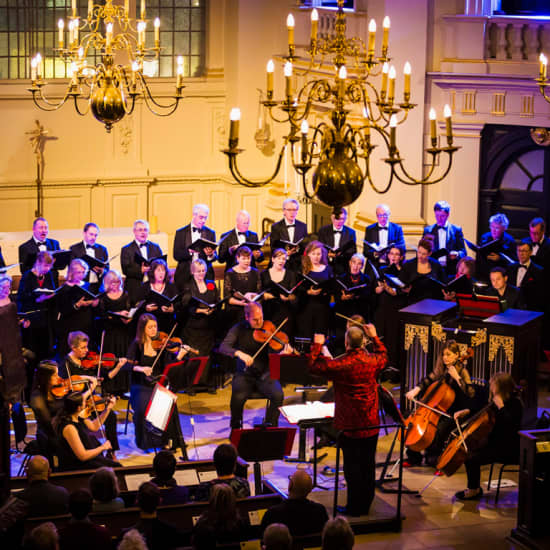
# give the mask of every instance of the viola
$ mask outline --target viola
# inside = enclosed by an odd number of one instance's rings
[[[272,350],[278,352],[282,350],[289,342],[289,338],[287,334],[281,330],[277,330],[277,328],[270,320],[264,320],[262,327],[254,330],[253,335],[254,340],[263,344],[269,341],[269,345]]]
[[[86,418],[90,416],[94,412],[99,414],[105,410],[109,402],[111,395],[102,396],[96,395],[91,395],[86,401],[84,410],[82,416]]]
[[[183,343],[182,339],[178,337],[169,336],[166,332],[158,332],[156,337],[151,340],[152,346],[155,351],[159,351],[163,348],[170,352],[174,353],[178,352],[182,348],[193,354],[199,355],[199,351],[194,348]]]
[[[69,393],[73,391],[80,392],[84,392],[87,388],[87,380],[81,376],[77,375],[74,375],[69,378],[65,379],[58,376],[57,375],[51,387],[51,391],[55,398],[61,398],[65,396]]]

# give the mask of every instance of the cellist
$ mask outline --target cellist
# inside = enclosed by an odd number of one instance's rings
[[[480,484],[480,475],[481,465],[489,464],[496,462],[511,464],[517,464],[519,459],[519,451],[520,447],[519,432],[522,418],[523,406],[516,389],[516,385],[511,375],[503,372],[494,374],[490,381],[490,402],[496,410],[495,423],[488,437],[486,445],[478,449],[469,456],[465,462],[467,477],[467,490],[456,492],[455,497],[460,500],[478,500],[483,494]],[[467,409],[455,412],[455,418],[466,416],[471,412]]]
[[[449,340],[445,344],[433,370],[421,383],[406,393],[407,400],[415,400],[419,394],[423,396],[427,389],[432,383],[440,381],[447,383],[455,393],[455,400],[447,412],[451,418],[441,415],[438,422],[436,434],[433,441],[425,451],[426,464],[433,466],[437,463],[437,459],[443,449],[447,438],[455,425],[452,415],[455,411],[466,409],[472,410],[473,406],[471,401],[475,394],[471,381],[470,375],[462,360],[459,345],[453,340]],[[407,459],[404,463],[404,467],[419,466],[422,461],[422,453],[407,448]]]

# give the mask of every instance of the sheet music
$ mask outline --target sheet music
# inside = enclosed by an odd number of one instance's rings
[[[199,484],[199,478],[195,469],[179,469],[181,470],[176,470],[173,477],[177,482],[178,485],[183,486],[191,486]]]
[[[326,403],[318,401],[313,402],[308,402],[305,404],[300,404],[284,406],[279,408],[280,411],[291,424],[296,424],[302,420],[309,420],[329,418],[334,417],[334,410],[335,406],[334,402]]]
[[[198,474],[199,479],[201,483],[210,481],[214,480],[218,478],[217,472],[214,470],[211,470],[207,471],[199,471]]]
[[[146,419],[149,422],[155,427],[164,431],[168,422],[174,401],[176,396],[169,391],[156,389],[153,396],[153,400],[147,414]]]
[[[143,473],[139,474],[134,474],[124,475],[128,491],[137,491],[142,483],[151,481],[151,476],[147,473]]]

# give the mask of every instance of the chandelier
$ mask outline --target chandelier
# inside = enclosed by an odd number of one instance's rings
[[[72,99],[78,115],[85,116],[90,110],[96,119],[105,125],[107,132],[111,131],[112,125],[133,112],[137,99],[141,98],[152,113],[158,116],[168,116],[174,113],[183,95],[183,58],[178,56],[176,89],[171,104],[161,104],[153,96],[144,75],[144,63],[158,60],[160,49],[160,21],[157,17],[154,22],[154,47],[146,47],[146,1],[141,0],[140,20],[134,20],[129,17],[129,0],[125,0],[124,6],[113,4],[113,0],[105,0],[104,5],[95,5],[92,0],[88,2],[87,18],[81,21],[77,13],[76,0],[72,0],[72,14],[69,18],[66,42],[64,21],[60,19],[58,23],[58,54],[68,66],[69,83],[63,97],[57,102],[50,101],[42,94],[46,83],[43,79],[42,57],[39,52],[31,61],[31,92],[35,103],[41,110],[55,111]],[[94,53],[102,59],[95,66],[88,61],[88,56]]]
[[[280,171],[285,150],[289,147],[292,166],[300,179],[305,196],[310,199],[315,196],[329,206],[338,207],[352,203],[361,195],[365,179],[376,193],[387,193],[395,179],[406,185],[421,185],[434,184],[443,180],[451,169],[453,155],[459,148],[453,145],[453,138],[450,107],[445,106],[444,115],[446,123],[446,146],[440,146],[437,131],[435,109],[430,110],[430,124],[431,146],[426,151],[431,157],[424,178],[415,178],[406,170],[397,145],[396,127],[406,121],[408,114],[416,105],[410,102],[411,65],[407,62],[404,68],[404,91],[401,103],[395,96],[396,71],[388,54],[390,22],[388,16],[384,20],[380,56],[376,58],[376,21],[370,20],[367,44],[358,37],[346,38],[346,20],[342,0],[339,0],[334,33],[326,37],[318,36],[318,12],[314,8],[311,13],[311,35],[306,57],[297,57],[294,39],[294,18],[291,13],[287,19],[288,41],[288,55],[284,56],[285,96],[281,101],[274,100],[274,64],[271,59],[267,65],[267,82],[266,99],[261,102],[272,121],[287,125],[288,132],[284,139],[272,175],[261,181],[253,181],[243,176],[237,165],[237,157],[243,150],[238,148],[238,135],[240,111],[237,107],[231,110],[228,148],[222,151],[227,155],[230,172],[238,183],[251,187],[263,186],[273,181]],[[381,188],[374,183],[371,172],[371,155],[377,145],[372,141],[376,135],[387,156],[382,159],[389,167],[389,177]],[[328,112],[313,128],[307,119],[313,114]],[[295,76],[304,77],[305,84],[295,90]],[[439,158],[443,151],[446,155],[446,166],[439,168]],[[371,80],[381,76],[381,85],[377,88]],[[309,184],[306,176],[313,167],[313,175]]]
[[[544,53],[540,53],[539,60],[539,77],[535,81],[539,84],[539,88],[542,95],[546,101],[550,103],[550,96],[546,92],[546,87],[550,86],[550,82],[547,76],[547,71],[548,59]]]

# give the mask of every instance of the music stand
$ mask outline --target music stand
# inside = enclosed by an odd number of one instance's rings
[[[318,386],[327,386],[327,379],[320,376],[311,374],[308,368],[307,357],[288,354],[269,354],[269,364],[270,378],[274,380],[279,380],[281,385],[290,384],[315,388]]]
[[[167,364],[159,381],[163,386],[167,380],[174,391],[179,391],[183,388],[189,386],[197,385],[201,378],[208,362],[209,356],[196,356],[189,359]],[[180,373],[174,370],[177,367],[182,367],[183,372]]]
[[[255,491],[256,495],[262,494],[261,469],[260,462],[270,460],[283,460],[286,454],[290,454],[293,445],[296,428],[262,427],[261,428],[243,429],[233,429],[230,436],[230,441],[236,448],[239,456],[245,460],[254,462],[254,469]]]

